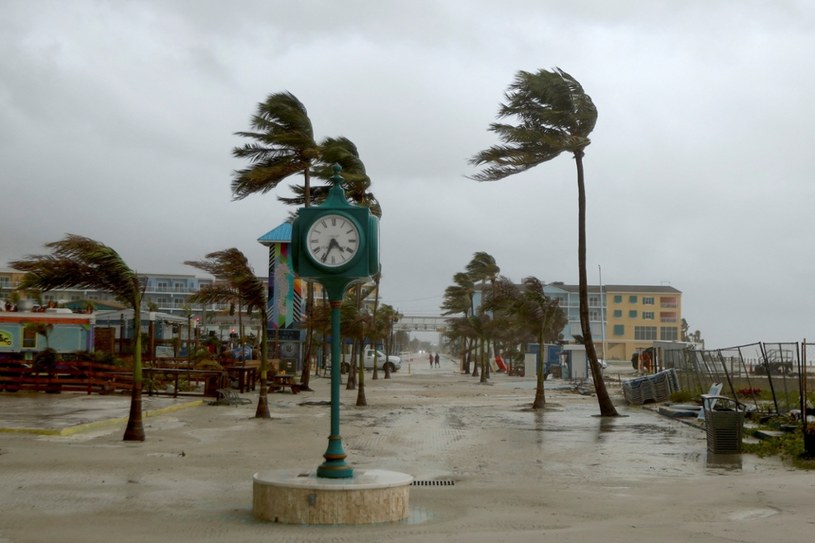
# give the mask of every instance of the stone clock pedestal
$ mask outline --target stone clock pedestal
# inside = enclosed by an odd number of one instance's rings
[[[276,470],[255,473],[253,477],[253,515],[260,520],[289,524],[346,524],[353,525],[400,521],[408,518],[409,488],[413,480],[410,475],[391,471],[372,469],[367,470],[357,469],[351,478],[334,479],[318,477],[314,471]]]

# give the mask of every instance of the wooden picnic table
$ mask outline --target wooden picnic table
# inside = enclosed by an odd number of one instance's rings
[[[242,365],[237,365],[223,366],[231,378],[235,378],[238,382],[238,389],[241,394],[247,390],[254,390],[256,384],[259,362],[255,362],[249,361]]]
[[[292,394],[297,394],[300,390],[299,384],[295,383],[295,376],[291,374],[279,374],[269,377],[269,385],[268,392],[284,392],[287,387],[290,389]]]

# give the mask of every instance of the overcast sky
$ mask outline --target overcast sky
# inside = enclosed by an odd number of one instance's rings
[[[683,292],[683,317],[714,348],[756,342],[813,340],[815,196],[814,108],[815,4],[806,0],[747,1],[607,0],[386,0],[86,1],[0,0],[0,229],[0,263],[44,251],[43,244],[75,232],[115,247],[133,268],[142,272],[198,273],[182,263],[234,245],[245,252],[257,273],[265,273],[267,251],[255,240],[284,221],[291,210],[275,199],[288,188],[232,202],[231,172],[246,165],[230,155],[257,106],[271,92],[290,91],[306,105],[317,139],[344,135],[357,145],[383,209],[381,236],[384,300],[406,314],[437,315],[444,291],[477,250],[492,253],[505,276],[577,283],[577,192],[574,162],[568,154],[501,182],[477,183],[464,177],[474,172],[467,159],[498,141],[487,128],[516,72],[559,67],[574,76],[595,101],[600,116],[585,156],[589,282],[609,284],[668,284]]]

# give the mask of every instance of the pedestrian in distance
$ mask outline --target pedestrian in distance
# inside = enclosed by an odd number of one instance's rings
[[[431,353],[429,353],[429,361],[431,369],[433,368],[434,360],[433,354]]]
[[[440,358],[438,353],[436,353],[435,356],[434,360],[435,364],[435,367],[440,367]]]

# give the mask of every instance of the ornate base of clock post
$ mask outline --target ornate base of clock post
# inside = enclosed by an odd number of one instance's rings
[[[324,453],[325,462],[317,468],[316,473],[318,477],[333,478],[349,478],[353,476],[353,469],[345,463],[346,455],[343,448],[340,436],[333,435],[329,437],[329,444],[325,454]]]

